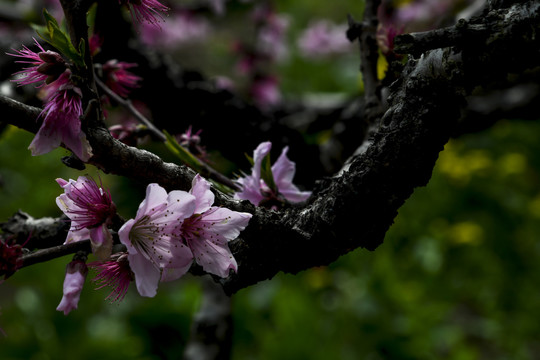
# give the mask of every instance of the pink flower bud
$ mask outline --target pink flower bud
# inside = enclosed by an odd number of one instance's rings
[[[65,315],[68,315],[72,310],[77,309],[80,296],[88,271],[86,263],[81,260],[73,260],[67,265],[65,278],[63,286],[63,296],[56,310],[59,311],[63,311]]]

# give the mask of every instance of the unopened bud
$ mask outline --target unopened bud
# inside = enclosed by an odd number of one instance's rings
[[[64,59],[61,56],[61,55],[55,52],[48,50],[49,51],[39,52],[38,55],[40,59],[47,63],[65,63]]]

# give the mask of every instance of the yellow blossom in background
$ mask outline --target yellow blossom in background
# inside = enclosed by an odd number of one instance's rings
[[[532,216],[539,218],[540,218],[540,194],[537,195],[537,196],[530,201],[528,205],[528,209]]]
[[[472,176],[480,174],[490,169],[493,164],[493,160],[491,159],[486,151],[478,149],[469,151],[461,154],[452,143],[448,143],[441,154],[437,164],[439,171],[454,181],[461,185],[466,185],[470,180]]]
[[[484,231],[482,227],[478,224],[474,222],[470,221],[465,221],[452,225],[448,230],[448,234],[450,239],[453,243],[460,244],[465,244],[476,245],[480,244],[483,240],[484,236]]]
[[[388,68],[388,62],[385,56],[381,54],[380,53],[378,58],[377,65],[377,76],[379,80],[380,80],[384,79],[385,75]]]
[[[499,159],[498,163],[498,167],[503,175],[508,175],[519,174],[524,172],[527,166],[527,161],[526,157],[522,154],[518,153],[509,153],[504,155]]]

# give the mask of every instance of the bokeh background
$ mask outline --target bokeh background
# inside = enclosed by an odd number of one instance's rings
[[[540,246],[538,240],[540,229],[540,123],[515,119],[503,119],[490,129],[451,140],[441,154],[428,186],[418,189],[401,209],[383,244],[374,252],[358,249],[344,256],[329,266],[306,270],[296,275],[280,274],[272,279],[243,290],[233,296],[233,359],[455,359],[540,359]],[[111,304],[105,301],[108,289],[96,290],[88,280],[77,309],[67,316],[55,310],[61,298],[65,266],[71,260],[69,256],[21,270],[0,285],[0,360],[105,359],[178,359],[187,341],[192,317],[200,305],[202,293],[198,278],[189,275],[177,282],[162,284],[155,299],[141,298],[132,286],[123,302]],[[362,93],[356,51],[308,60],[299,52],[296,40],[311,20],[325,18],[337,24],[344,23],[347,12],[361,18],[362,1],[344,1],[339,4],[324,1],[293,0],[276,2],[278,12],[289,14],[288,59],[274,65],[274,71],[283,79],[279,90],[289,99],[309,93],[344,97]],[[54,201],[61,191],[54,178],[77,178],[81,173],[64,166],[59,159],[69,153],[61,149],[40,157],[32,157],[27,149],[33,135],[7,126],[0,135],[0,221],[6,221],[18,208],[36,217],[62,215]],[[140,189],[123,179],[98,172],[90,166],[84,173],[101,178],[124,217],[132,217],[143,196]],[[205,57],[209,72],[217,75],[235,61],[230,49],[214,43],[225,35],[218,31],[201,43],[185,45],[185,49],[212,54]],[[242,4],[227,9],[233,25],[242,21]],[[146,146],[167,158],[166,149],[155,145]],[[216,61],[213,51],[223,52],[223,62]],[[224,17],[216,22],[225,27]],[[247,164],[237,164],[246,171]]]

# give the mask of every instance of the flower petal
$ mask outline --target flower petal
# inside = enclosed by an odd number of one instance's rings
[[[193,256],[192,252],[189,247],[186,246],[179,241],[174,241],[173,239],[172,258],[171,262],[164,267],[162,272],[161,281],[172,281],[178,279],[182,276],[188,271],[191,266],[193,262]]]
[[[272,173],[274,177],[276,184],[279,190],[279,186],[285,183],[291,183],[295,174],[296,168],[295,163],[288,159],[287,154],[288,150],[288,146],[283,148],[282,152],[276,162],[272,166]]]
[[[167,193],[165,189],[158,184],[152,183],[147,186],[145,199],[141,203],[137,212],[136,219],[141,218],[146,215],[150,215],[166,207],[167,205]]]
[[[161,277],[160,270],[150,262],[141,254],[128,254],[128,258],[130,266],[135,276],[135,280],[138,291],[141,296],[149,297],[153,297],[157,294],[157,289],[160,277]]]
[[[123,225],[118,232],[119,240],[120,238],[121,243],[125,245],[127,248],[128,253],[132,254],[136,254],[138,253],[137,249],[133,246],[129,237],[130,232],[136,221],[134,219],[130,219],[125,223]]]
[[[69,263],[66,268],[66,273],[63,285],[63,296],[56,310],[63,311],[65,315],[68,315],[72,310],[77,309],[80,296],[88,271],[87,265],[83,261],[75,260]]]
[[[252,175],[256,182],[258,183],[260,179],[261,173],[261,165],[263,160],[270,152],[273,143],[269,142],[264,142],[258,145],[258,146],[254,151],[254,155],[253,159],[254,163],[252,171]]]
[[[59,185],[63,188],[69,183],[69,182],[61,178],[57,178],[56,180]]]
[[[60,146],[61,142],[61,136],[57,130],[57,126],[55,125],[53,120],[46,117],[43,122],[40,128],[33,139],[28,148],[33,156],[41,155],[49,152]]]
[[[104,223],[103,225],[89,230],[90,234],[90,238],[92,247],[92,253],[96,256],[98,260],[103,261],[110,257],[112,252],[112,248],[113,242],[112,235]]]
[[[86,240],[90,238],[90,233],[88,229],[86,228],[80,228],[82,229],[74,230],[69,230],[65,241],[64,244],[66,244],[83,240]]]
[[[208,241],[201,238],[192,238],[189,244],[193,252],[193,254],[197,263],[202,266],[205,271],[219,276],[225,278],[229,276],[229,270],[231,269],[236,272],[238,267],[236,262],[230,250],[226,241],[222,241],[216,240],[212,241]]]
[[[170,227],[179,227],[181,223],[184,219],[193,215],[196,205],[196,198],[187,192],[178,190],[175,190],[170,192],[167,198],[167,206],[160,215],[161,216],[151,217],[153,222],[161,225],[168,223]]]
[[[84,132],[80,131],[74,134],[68,133],[63,134],[62,139],[64,143],[78,158],[84,162],[88,161],[93,155],[91,146],[86,137]]]
[[[296,165],[286,155],[288,151],[288,147],[285,147],[277,161],[272,166],[272,173],[279,193],[283,195],[289,202],[300,202],[306,200],[311,195],[311,191],[301,191],[292,183],[296,169]]]
[[[216,238],[220,240],[230,241],[237,238],[242,230],[247,226],[252,216],[250,213],[237,212],[226,208],[212,207],[211,209],[202,215],[201,222],[210,225],[203,230],[209,238]]]
[[[192,182],[192,187],[190,191],[190,194],[194,195],[196,199],[196,205],[194,213],[200,214],[204,212],[209,209],[214,202],[215,198],[214,194],[210,190],[210,183],[197,174],[194,178]]]
[[[295,185],[291,183],[288,187],[282,187],[279,191],[287,200],[294,203],[295,202],[301,202],[306,200],[310,197],[312,192],[310,191],[300,191]]]
[[[191,232],[187,239],[188,244],[193,252],[196,262],[202,266],[204,270],[222,277],[229,277],[229,269],[237,270],[237,264],[228,246],[227,242],[236,238],[239,234],[247,225],[252,216],[251,214],[237,212],[224,208],[213,207],[203,214],[193,226],[198,230]]]

